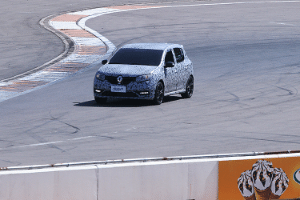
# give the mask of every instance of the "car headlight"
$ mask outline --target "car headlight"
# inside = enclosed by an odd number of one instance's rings
[[[105,79],[105,75],[99,72],[96,73],[96,78],[102,81],[106,80]]]
[[[150,79],[150,75],[142,75],[137,77],[136,78],[136,82],[143,82],[151,80]]]

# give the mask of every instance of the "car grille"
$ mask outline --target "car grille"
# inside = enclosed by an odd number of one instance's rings
[[[131,82],[135,81],[136,79],[136,77],[123,77],[123,81],[121,83],[122,85],[126,85],[130,83]],[[113,76],[105,76],[105,79],[111,83],[112,84],[118,84],[117,77]]]
[[[137,94],[132,92],[122,93],[107,91],[106,91],[102,93],[102,96],[106,96],[117,97],[138,97],[138,96]]]

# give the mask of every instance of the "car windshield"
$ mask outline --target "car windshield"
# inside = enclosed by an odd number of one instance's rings
[[[136,65],[140,65],[157,66],[160,64],[163,52],[163,50],[158,50],[140,49],[126,48],[122,48],[112,57],[109,63],[110,64],[119,64]]]

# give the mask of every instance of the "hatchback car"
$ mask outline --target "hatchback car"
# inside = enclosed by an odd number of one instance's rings
[[[193,65],[186,53],[182,45],[163,43],[139,43],[137,44],[128,44],[119,49],[112,57],[109,61],[104,59],[102,62],[103,66],[100,67],[95,76],[94,81],[94,98],[97,103],[105,103],[108,98],[131,99],[139,99],[152,100],[154,104],[162,104],[164,96],[179,94],[185,98],[189,98],[193,95],[194,86]]]

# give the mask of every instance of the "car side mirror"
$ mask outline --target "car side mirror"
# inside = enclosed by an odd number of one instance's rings
[[[102,63],[102,65],[104,65],[109,61],[107,60],[103,60]]]
[[[174,67],[175,66],[174,62],[170,61],[168,61],[165,65],[165,67]]]

